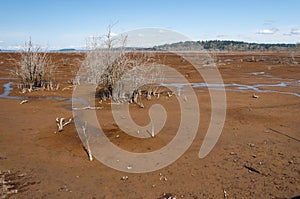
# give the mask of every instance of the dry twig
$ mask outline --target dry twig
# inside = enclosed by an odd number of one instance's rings
[[[63,129],[63,127],[71,123],[72,119],[73,118],[68,119],[70,120],[64,123],[65,118],[56,118],[56,122],[58,127],[58,132],[61,132]]]

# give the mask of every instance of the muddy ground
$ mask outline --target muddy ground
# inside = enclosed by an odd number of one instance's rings
[[[19,56],[12,53],[0,53],[0,119],[0,197],[23,198],[142,198],[148,199],[176,197],[176,198],[288,198],[300,196],[300,56],[295,52],[292,58],[290,52],[283,52],[245,53],[219,53],[213,56],[226,85],[227,113],[224,127],[218,142],[209,155],[202,159],[197,156],[210,122],[211,110],[210,96],[206,87],[195,88],[201,112],[200,125],[194,142],[180,158],[169,166],[153,172],[137,174],[122,172],[109,168],[96,159],[89,161],[73,122],[58,134],[55,119],[58,117],[73,118],[71,108],[72,87],[70,83],[85,56],[79,53],[51,53],[52,59],[56,67],[55,80],[61,85],[58,91],[37,91],[30,93],[21,94],[15,84],[8,82],[19,82],[10,73],[16,67],[11,61]],[[150,101],[144,100],[145,109],[139,108],[135,105],[130,105],[131,116],[138,124],[143,125],[149,123],[148,110],[152,103],[161,103],[167,111],[168,116],[166,126],[156,137],[142,140],[134,138],[121,131],[111,116],[111,109],[108,101],[96,105],[104,108],[95,111],[108,138],[115,144],[124,149],[135,152],[147,152],[157,150],[169,142],[176,133],[180,114],[180,110],[175,95],[170,98],[164,96]],[[203,83],[203,80],[189,64],[176,56],[168,54],[165,59],[165,63],[186,75],[188,81],[195,83]],[[28,103],[20,104],[24,98],[29,99]],[[254,92],[259,98],[253,97]],[[13,88],[9,93],[8,88]]]

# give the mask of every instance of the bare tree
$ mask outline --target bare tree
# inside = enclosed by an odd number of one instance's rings
[[[31,39],[27,43],[26,41],[19,60],[15,59],[15,64],[16,62],[17,67],[14,73],[21,81],[20,88],[28,88],[30,92],[36,87],[44,87],[49,86],[53,90],[53,81],[52,77],[53,73],[53,68],[50,59],[48,55],[45,51],[43,52],[41,47],[34,45]]]

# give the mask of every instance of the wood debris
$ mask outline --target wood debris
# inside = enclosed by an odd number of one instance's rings
[[[102,107],[94,107],[89,106],[85,107],[80,107],[82,108],[76,107],[72,107],[73,110],[100,110],[104,108]]]
[[[64,122],[65,118],[56,118],[56,122],[58,127],[58,132],[61,132],[63,129],[63,127],[71,123],[72,122],[72,118],[68,119],[70,120],[66,122]]]
[[[22,104],[28,103],[28,100],[23,100],[19,103]]]

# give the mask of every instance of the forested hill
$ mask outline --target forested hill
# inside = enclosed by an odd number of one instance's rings
[[[253,43],[249,43],[241,41],[235,41],[215,40],[212,40],[208,41],[188,41],[169,44],[160,45],[158,46],[153,46],[154,50],[198,50],[201,48],[208,50],[230,51],[269,51],[290,50],[294,50],[299,49],[300,45],[299,43],[295,44],[275,44]]]

